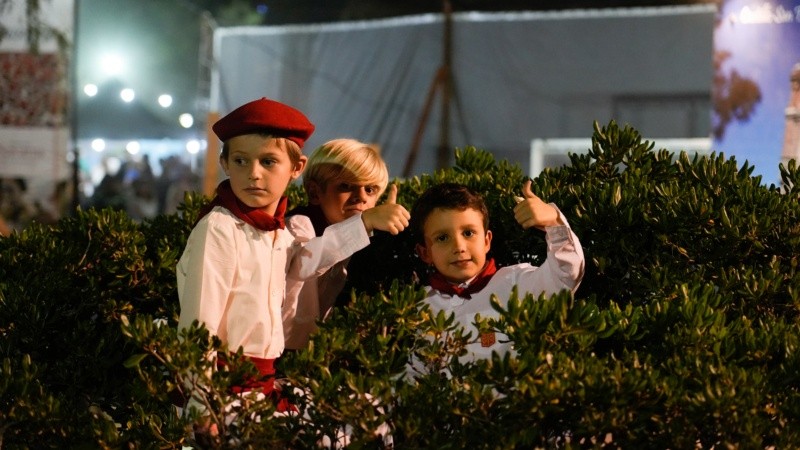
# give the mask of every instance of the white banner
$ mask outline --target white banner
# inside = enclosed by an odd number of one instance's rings
[[[13,0],[5,4],[0,14],[0,23],[7,32],[0,41],[0,177],[18,177],[26,179],[31,186],[54,183],[69,177],[71,169],[67,159],[70,145],[67,110],[69,68],[59,49],[57,35],[71,45],[73,41],[74,0],[40,0],[37,18],[41,24],[36,27],[40,31],[37,52],[32,51],[27,38],[29,25],[26,15],[27,1]]]
[[[30,127],[14,127],[0,126],[0,177],[45,178],[54,181],[68,178],[71,169],[67,159],[67,155],[69,144],[69,130],[65,127],[58,128]]]
[[[29,52],[27,37],[28,21],[26,17],[26,8],[27,1],[21,0],[11,0],[0,13],[0,23],[8,32],[0,42],[0,52]],[[39,19],[46,28],[52,28],[64,35],[72,42],[74,9],[75,0],[39,0],[40,9]],[[58,51],[57,42],[53,35],[48,33],[43,33],[39,43],[39,51],[45,53],[51,53]]]

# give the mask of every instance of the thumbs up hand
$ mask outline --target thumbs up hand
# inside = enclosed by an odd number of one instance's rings
[[[389,189],[390,189],[387,195],[387,199],[386,204],[396,204],[398,189],[397,185],[396,184],[392,184]]]
[[[546,203],[532,192],[531,187],[531,180],[527,180],[522,191],[524,197],[515,197],[518,202],[514,209],[515,218],[520,225],[525,229],[532,227],[543,229],[547,226],[552,226],[560,224],[559,216],[557,210],[552,206]]]
[[[387,200],[384,204],[373,207],[364,211],[361,216],[367,231],[370,233],[376,229],[389,232],[394,235],[396,235],[403,231],[409,224],[410,214],[405,207],[396,203],[398,190],[397,185],[392,184],[388,193]]]

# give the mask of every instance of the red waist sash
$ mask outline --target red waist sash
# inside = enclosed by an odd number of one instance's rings
[[[245,356],[246,359],[253,363],[259,373],[255,376],[246,376],[239,385],[230,386],[230,392],[234,394],[239,394],[255,390],[259,390],[272,399],[276,406],[277,411],[281,412],[294,411],[298,409],[288,401],[288,399],[282,396],[280,389],[275,387],[275,377],[276,371],[274,365],[276,360]],[[227,355],[219,354],[217,360],[217,365],[219,368],[226,367],[229,363]]]

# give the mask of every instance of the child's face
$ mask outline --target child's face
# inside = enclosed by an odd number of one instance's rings
[[[424,246],[417,244],[417,251],[422,260],[426,263],[434,265],[437,271],[443,275],[448,281],[455,283],[462,283],[476,276],[485,265],[487,253],[490,249],[491,237],[491,231],[484,229],[482,214],[477,210],[470,208],[463,210],[435,208],[425,220],[423,227],[424,233]]]
[[[276,139],[252,134],[233,137],[228,141],[229,153],[227,160],[223,159],[221,163],[226,174],[230,179],[232,189],[237,198],[248,206],[260,209],[271,215],[275,213],[279,201],[289,184],[300,176],[305,166],[306,157],[302,156],[298,163],[293,163],[285,148],[281,147]]]
[[[332,224],[340,222],[358,213],[375,206],[378,199],[378,194],[379,190],[378,186],[357,184],[350,183],[339,179],[333,179],[328,182],[324,189],[318,185],[314,186],[315,194],[315,202],[318,202],[328,222]]]

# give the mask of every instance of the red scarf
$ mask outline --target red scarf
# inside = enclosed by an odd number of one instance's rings
[[[490,258],[486,263],[484,267],[478,275],[466,287],[461,287],[448,281],[437,271],[429,277],[429,284],[435,289],[443,293],[466,299],[470,299],[472,294],[479,291],[485,287],[497,270],[495,264],[494,259]]]
[[[238,199],[233,192],[230,184],[230,180],[226,179],[219,184],[216,191],[216,196],[212,199],[211,203],[202,208],[198,216],[197,223],[216,206],[221,206],[232,212],[235,216],[256,228],[265,231],[272,231],[276,229],[281,229],[285,228],[284,217],[287,208],[288,200],[286,196],[281,197],[274,216],[269,215],[260,209],[249,207]]]

